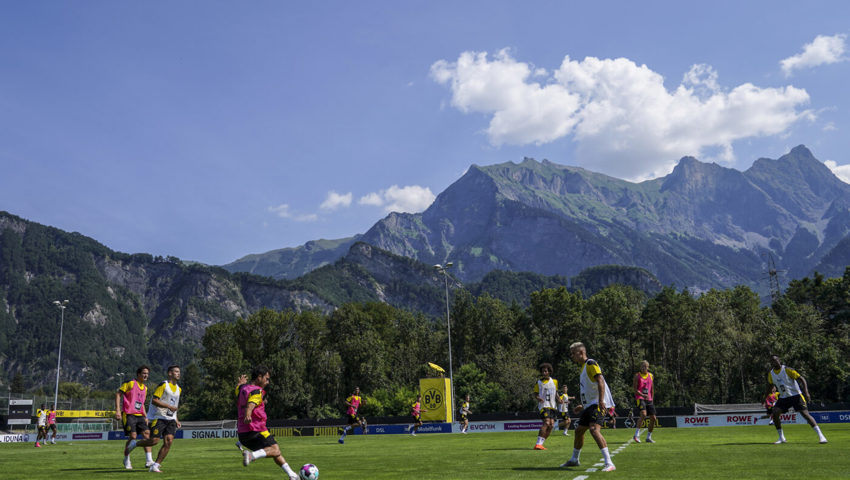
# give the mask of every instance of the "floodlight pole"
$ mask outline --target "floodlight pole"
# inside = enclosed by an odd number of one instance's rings
[[[448,340],[449,370],[450,378],[451,406],[452,418],[455,410],[455,401],[453,375],[452,355],[451,338],[451,329],[449,303],[448,278],[447,269],[453,266],[453,262],[446,262],[445,266],[440,264],[434,265],[435,270],[443,274],[445,283],[446,305],[447,328]]]
[[[67,299],[61,302],[57,300],[52,303],[60,309],[60,330],[59,345],[57,367],[56,381],[53,408],[55,409],[57,405],[58,399],[58,390],[59,380],[61,365],[61,359],[62,343],[64,320],[64,311],[69,301]]]

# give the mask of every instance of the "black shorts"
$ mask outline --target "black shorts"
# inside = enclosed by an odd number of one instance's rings
[[[355,414],[348,416],[348,424],[351,425],[355,424],[362,423],[362,418]]]
[[[569,415],[568,412],[559,412],[559,418],[563,421],[565,421],[569,419]]]
[[[239,442],[245,447],[253,451],[263,449],[277,444],[277,443],[273,435],[266,431],[260,432],[249,432],[239,433],[238,436]]]
[[[594,424],[603,425],[606,417],[606,412],[602,411],[597,404],[593,404],[586,407],[582,412],[577,424],[580,426],[589,427]]]
[[[777,401],[774,408],[779,408],[782,413],[786,413],[790,408],[794,408],[797,413],[808,409],[805,400],[802,395],[798,394],[790,397],[780,398]]]
[[[769,416],[771,416],[773,412],[773,406],[769,406],[771,407],[766,407],[766,414]]]
[[[422,423],[421,419],[421,415],[416,415],[412,414],[412,416],[414,420],[414,422],[418,423]]]
[[[461,415],[459,421],[462,422],[468,421],[468,417],[465,415]]]
[[[647,412],[647,415],[656,415],[656,410],[653,401],[641,399],[636,399],[636,413],[638,414],[644,410]]]
[[[552,408],[544,408],[540,410],[540,418],[544,420],[549,419],[553,419],[553,420],[558,418],[558,413],[556,409]]]
[[[177,422],[174,420],[154,419],[150,424],[151,436],[157,438],[165,438],[165,436],[174,436],[177,430]]]
[[[37,427],[39,432],[45,434],[47,433],[47,427],[44,425],[42,425]]]
[[[133,432],[136,432],[138,434],[142,434],[147,431],[149,431],[149,428],[146,422],[146,417],[139,415],[131,415],[123,414],[123,425],[125,434],[128,436]]]
[[[48,424],[47,429],[49,429],[53,431],[55,433],[57,432],[57,428],[55,423],[53,424]]]

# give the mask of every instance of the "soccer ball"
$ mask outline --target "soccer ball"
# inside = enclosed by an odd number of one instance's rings
[[[301,467],[299,473],[299,477],[303,480],[318,480],[319,476],[319,470],[315,465],[311,464],[306,464]]]

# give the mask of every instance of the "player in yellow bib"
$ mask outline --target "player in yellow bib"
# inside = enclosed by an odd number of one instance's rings
[[[158,453],[157,459],[149,469],[150,472],[160,473],[161,464],[169,453],[177,429],[182,427],[177,415],[182,390],[177,383],[180,378],[181,370],[179,366],[173,365],[167,369],[167,380],[162,382],[154,391],[148,407],[147,415],[150,422],[151,437],[154,444],[158,443],[159,439],[163,438],[163,444]]]
[[[774,444],[787,443],[781,424],[781,414],[785,413],[791,408],[802,415],[817,434],[821,445],[828,442],[813,417],[809,414],[806,401],[810,398],[806,380],[795,370],[782,364],[777,355],[771,355],[770,360],[772,368],[768,373],[768,392],[775,386],[780,395],[773,408],[773,419],[779,438]]]
[[[548,363],[542,363],[539,367],[541,378],[539,378],[535,385],[533,395],[538,405],[538,409],[542,422],[538,435],[536,443],[533,448],[536,450],[546,450],[544,443],[549,436],[554,427],[555,420],[558,416],[557,410],[558,398],[558,389],[557,380],[550,378],[554,368]]]
[[[601,426],[604,421],[607,410],[615,406],[610,390],[602,374],[602,370],[596,361],[588,357],[584,343],[577,342],[570,345],[570,351],[573,362],[580,366],[580,396],[581,404],[576,406],[575,410],[580,416],[575,433],[573,456],[560,467],[571,467],[580,465],[580,453],[584,443],[584,436],[588,429],[601,451],[604,463],[601,469],[604,472],[614,471],[616,468],[612,461],[606,441],[601,432]]]

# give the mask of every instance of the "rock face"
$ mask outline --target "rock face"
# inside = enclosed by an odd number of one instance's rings
[[[850,231],[850,186],[840,181],[802,145],[777,160],[760,159],[745,173],[685,156],[667,177],[635,184],[581,169],[532,160],[483,167],[475,166],[439,196],[425,212],[415,215],[391,214],[366,232],[361,240],[388,251],[430,263],[453,260],[463,281],[475,281],[494,269],[572,276],[587,268],[604,264],[628,265],[646,269],[664,283],[699,291],[742,284],[764,290],[764,254],[772,253],[791,278],[807,275],[833,248],[846,249],[840,242]]]
[[[472,165],[465,175],[440,194],[429,208],[420,214],[390,213],[356,240],[428,264],[454,261],[458,277],[465,282],[478,281],[491,270],[530,271],[548,275],[576,276],[582,270],[604,264],[631,266],[649,271],[664,284],[699,291],[745,284],[765,294],[765,256],[772,254],[788,279],[810,275],[815,268],[828,275],[841,275],[844,267],[838,259],[850,256],[845,238],[850,230],[850,186],[842,182],[803,145],[776,160],[761,158],[744,172],[684,157],[668,176],[635,184],[583,169],[530,159],[483,167]],[[278,279],[302,274],[308,266],[328,263],[343,257],[354,240],[310,242],[281,256],[277,251],[241,260],[225,267],[232,271],[262,271]]]
[[[698,291],[744,284],[766,294],[765,257],[771,253],[788,279],[810,275],[815,268],[827,275],[843,275],[843,266],[838,259],[850,256],[845,238],[850,230],[850,186],[841,181],[803,145],[776,160],[761,158],[744,172],[684,157],[668,176],[640,183],[632,183],[582,169],[533,160],[480,167],[473,164],[465,175],[441,193],[427,210],[419,214],[391,213],[355,240],[428,264],[454,261],[458,277],[465,282],[478,281],[493,270],[526,271],[570,277],[596,265],[625,265],[648,270],[664,284]],[[291,278],[309,270],[309,265],[328,264],[344,256],[353,239],[310,242],[304,246],[251,256],[226,266],[229,271],[261,271],[276,278]]]

